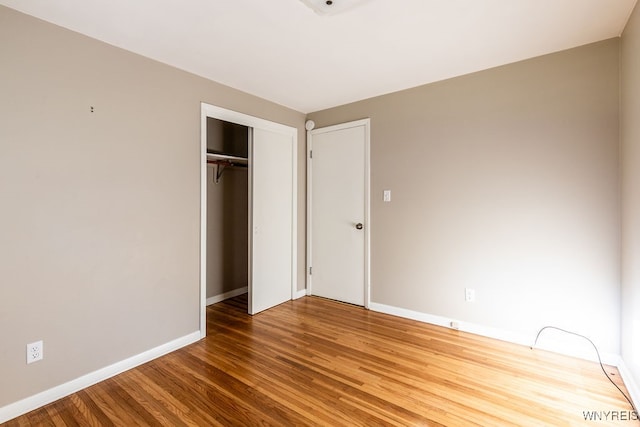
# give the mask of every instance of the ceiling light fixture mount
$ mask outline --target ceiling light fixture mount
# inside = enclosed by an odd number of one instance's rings
[[[313,10],[319,15],[334,15],[351,9],[364,3],[370,0],[300,0],[302,2]]]

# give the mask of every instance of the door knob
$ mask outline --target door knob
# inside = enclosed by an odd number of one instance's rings
[[[363,228],[363,224],[361,223],[357,223],[355,227],[357,228],[355,229],[362,230]]]

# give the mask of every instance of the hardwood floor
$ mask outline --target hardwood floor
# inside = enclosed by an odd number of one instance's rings
[[[361,308],[313,297],[292,301],[252,317],[247,315],[246,295],[208,307],[208,338],[8,422],[7,426],[45,425],[56,426],[98,425],[111,426],[156,425],[238,426],[261,425],[293,426],[308,425],[347,426],[408,425],[485,426],[640,425],[631,414],[629,405],[604,375],[597,364],[365,310]],[[615,368],[608,368],[619,386],[624,387]],[[584,421],[587,410],[591,416],[601,417],[602,421]]]

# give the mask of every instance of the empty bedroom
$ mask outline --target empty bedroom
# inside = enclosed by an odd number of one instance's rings
[[[639,425],[640,383],[640,8],[635,0],[303,0],[163,1],[0,0],[0,425],[278,425],[442,425],[446,426]]]

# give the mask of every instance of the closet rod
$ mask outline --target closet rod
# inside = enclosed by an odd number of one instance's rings
[[[214,183],[218,184],[224,172],[227,167],[248,167],[248,159],[243,157],[229,155],[209,152],[207,152],[207,163],[214,165],[215,169],[214,174]]]

